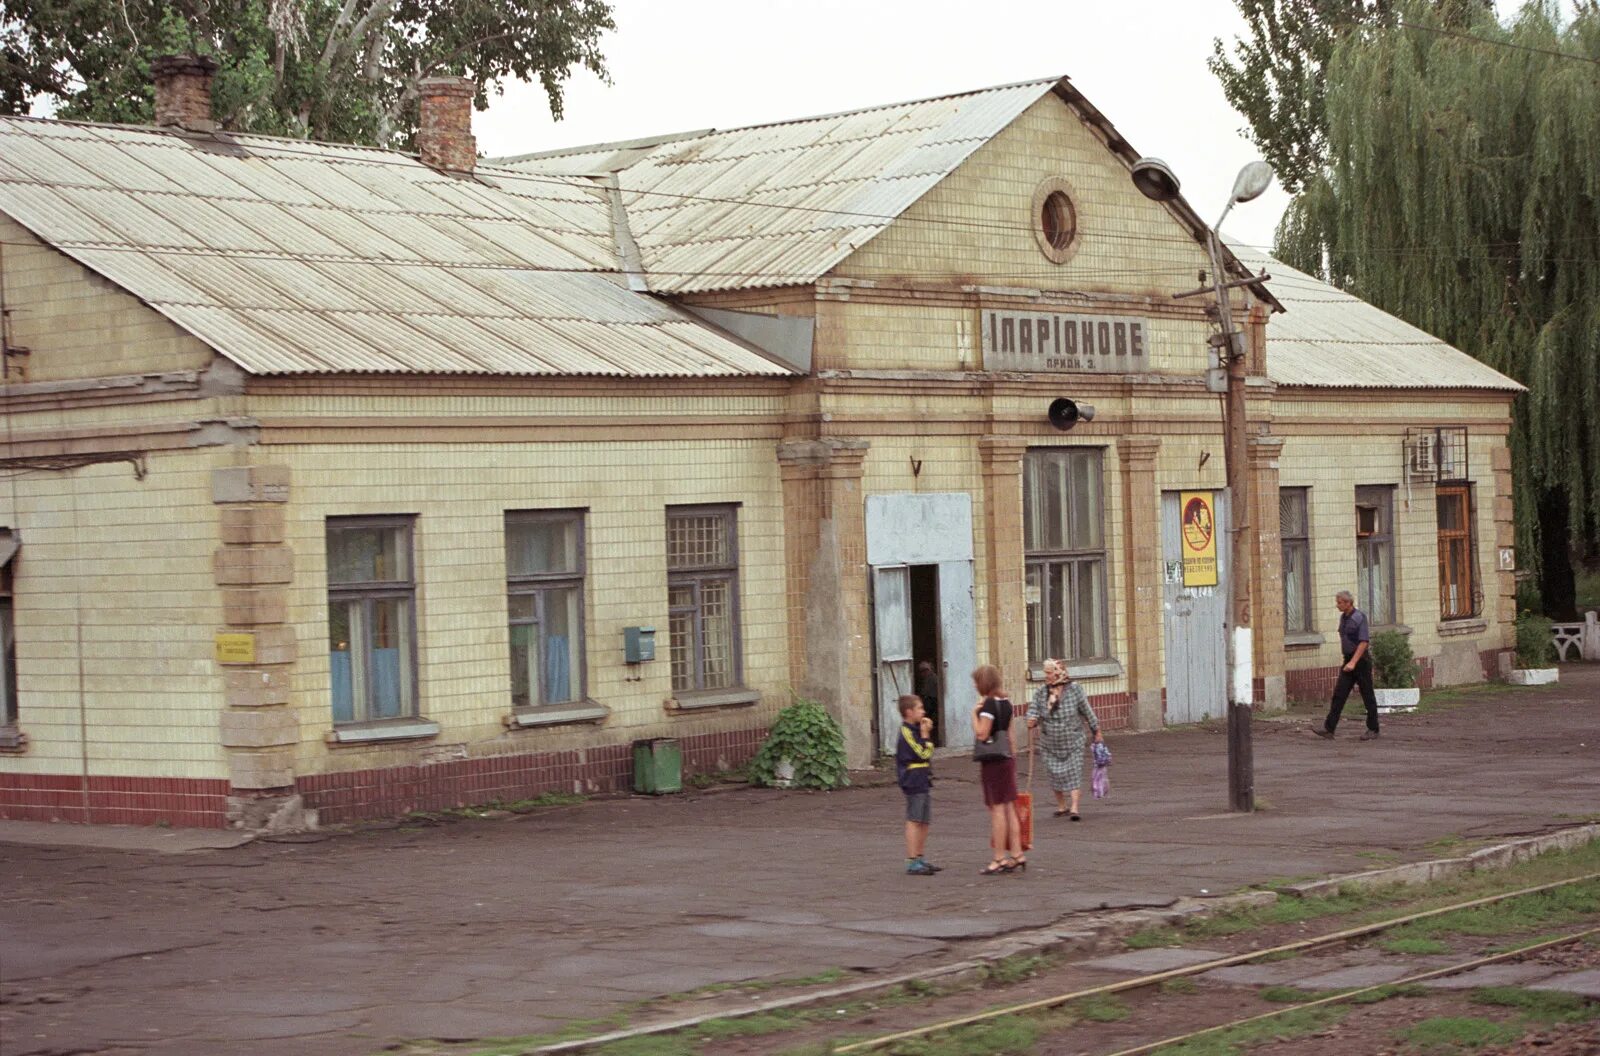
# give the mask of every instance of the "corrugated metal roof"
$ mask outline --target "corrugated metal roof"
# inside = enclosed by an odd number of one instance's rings
[[[879,232],[1027,108],[1061,82],[1054,78],[938,98],[749,128],[707,132],[504,159],[493,164],[556,183],[580,180],[580,174],[617,171],[624,204],[651,290],[666,293],[802,284],[814,281]]]
[[[1265,268],[1273,278],[1269,285],[1285,310],[1270,317],[1267,328],[1269,378],[1280,385],[1318,387],[1469,389],[1525,391],[1523,386],[1449,344],[1364,301],[1249,246],[1228,241],[1236,256],[1253,271]]]
[[[793,372],[658,299],[629,291],[618,274],[609,206],[602,189],[583,180],[541,181],[484,169],[476,182],[445,176],[399,153],[254,136],[197,136],[109,126],[0,117],[0,209],[49,244],[109,278],[254,374],[361,372],[655,376],[786,375]]]

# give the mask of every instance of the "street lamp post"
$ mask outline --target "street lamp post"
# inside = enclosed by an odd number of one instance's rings
[[[1232,811],[1249,812],[1254,810],[1251,710],[1253,695],[1253,659],[1250,592],[1249,518],[1245,336],[1234,328],[1231,310],[1231,287],[1242,284],[1226,282],[1219,229],[1234,205],[1252,200],[1265,191],[1274,175],[1267,164],[1257,160],[1246,165],[1237,176],[1229,201],[1217,223],[1207,230],[1207,249],[1210,261],[1211,291],[1215,297],[1220,333],[1210,338],[1226,371],[1225,460],[1226,484],[1230,499],[1230,569],[1227,585],[1230,629],[1227,638],[1229,803]],[[1141,158],[1132,167],[1133,184],[1147,197],[1159,202],[1177,199],[1180,183],[1167,165],[1156,158]]]

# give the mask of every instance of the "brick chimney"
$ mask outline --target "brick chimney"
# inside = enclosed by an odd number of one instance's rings
[[[155,123],[161,127],[174,127],[197,131],[212,131],[216,126],[212,111],[211,89],[213,76],[218,67],[217,62],[208,57],[191,54],[157,56],[152,62],[155,90]]]
[[[474,88],[470,80],[459,77],[433,77],[420,81],[420,119],[416,143],[421,162],[433,168],[467,175],[474,171],[476,159],[476,142],[471,130],[471,112]]]

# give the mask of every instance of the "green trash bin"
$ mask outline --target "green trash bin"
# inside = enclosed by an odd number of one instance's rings
[[[681,792],[682,759],[679,740],[668,738],[636,740],[633,745],[633,788],[636,793],[654,795]]]

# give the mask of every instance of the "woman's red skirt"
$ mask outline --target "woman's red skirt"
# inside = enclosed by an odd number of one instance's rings
[[[1012,802],[1017,799],[1016,771],[1015,758],[1001,760],[987,761],[980,764],[980,779],[985,805],[990,807]]]

